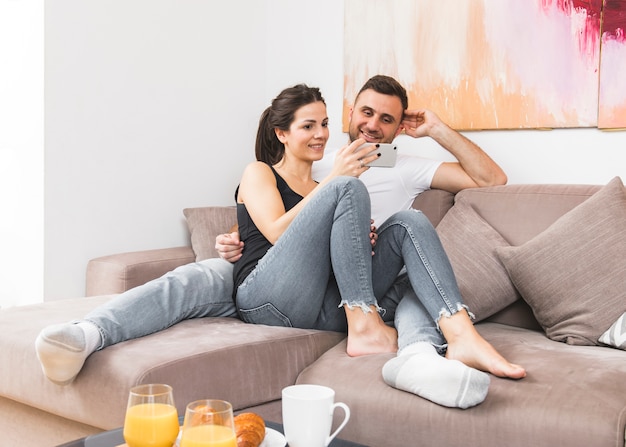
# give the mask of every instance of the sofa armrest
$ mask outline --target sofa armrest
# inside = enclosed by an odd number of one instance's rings
[[[88,262],[86,276],[86,296],[90,296],[121,293],[135,287],[157,278],[178,267],[195,261],[195,254],[190,246],[179,247],[114,254],[93,259]]]

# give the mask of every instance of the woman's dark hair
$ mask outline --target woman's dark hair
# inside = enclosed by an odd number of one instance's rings
[[[284,145],[279,140],[275,133],[275,129],[288,130],[294,120],[296,111],[303,106],[316,102],[321,102],[325,104],[324,100],[319,89],[315,87],[309,87],[304,84],[299,84],[285,89],[272,101],[271,106],[266,109],[262,114],[260,118],[256,141],[255,149],[256,159],[272,166],[282,159],[285,149]]]
[[[375,75],[366,82],[359,91],[355,99],[355,103],[361,93],[366,90],[371,89],[381,94],[399,97],[404,111],[408,110],[408,99],[406,89],[396,80],[390,76],[380,75]]]

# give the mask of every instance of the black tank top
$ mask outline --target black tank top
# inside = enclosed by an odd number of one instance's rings
[[[272,246],[272,245],[263,235],[252,220],[244,204],[237,203],[237,209],[238,229],[240,234],[240,238],[244,243],[244,247],[241,258],[234,265],[233,277],[234,279],[234,287],[233,296],[236,296],[237,289],[245,279],[255,268],[258,262]],[[276,179],[276,184],[282,198],[286,211],[288,211],[301,201],[303,197],[292,190],[281,176],[271,167],[273,173]],[[234,197],[237,198],[238,186]]]

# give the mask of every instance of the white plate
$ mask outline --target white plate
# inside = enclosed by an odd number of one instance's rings
[[[263,441],[259,447],[286,447],[286,440],[284,436],[279,432],[271,428],[266,427],[266,433],[265,437]]]

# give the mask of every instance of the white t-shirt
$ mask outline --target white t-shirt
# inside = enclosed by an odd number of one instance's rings
[[[372,214],[374,225],[379,226],[389,217],[397,211],[409,209],[417,196],[426,190],[430,189],[433,177],[442,162],[435,160],[399,153],[395,167],[391,168],[377,167],[372,167],[362,174],[360,178],[366,186],[369,192],[371,200]],[[321,180],[329,174],[332,168],[336,151],[327,151],[323,159],[313,164],[312,171],[314,180]]]

